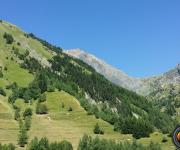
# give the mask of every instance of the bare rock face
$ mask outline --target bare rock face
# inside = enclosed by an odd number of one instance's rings
[[[137,92],[138,94],[145,95],[145,96],[152,92],[153,92],[160,88],[164,88],[162,87],[169,84],[180,84],[180,64],[179,64],[173,69],[161,75],[148,78],[134,78],[129,76],[125,73],[122,71],[115,68],[98,58],[79,49],[71,49],[64,52],[71,56],[81,60],[93,67],[97,72],[103,75],[109,80],[113,83],[120,86],[133,91]]]

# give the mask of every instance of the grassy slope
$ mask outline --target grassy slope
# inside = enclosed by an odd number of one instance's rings
[[[46,101],[49,111],[49,115],[42,116],[38,115],[34,115],[33,120],[31,134],[31,138],[35,136],[41,137],[46,136],[52,141],[61,140],[65,139],[71,142],[75,148],[77,147],[79,140],[83,135],[85,133],[89,134],[90,135],[95,136],[93,133],[93,129],[94,125],[98,122],[105,132],[105,134],[100,136],[103,138],[108,138],[122,140],[127,139],[131,139],[131,136],[127,135],[121,135],[118,133],[113,131],[113,127],[109,124],[100,119],[97,119],[93,116],[88,116],[86,112],[80,105],[78,101],[73,97],[67,93],[66,93],[62,91],[60,92],[47,93],[47,103]],[[73,111],[69,112],[67,108],[72,107]],[[64,103],[65,107],[63,109],[62,107],[62,103]]]
[[[65,139],[71,141],[74,147],[77,147],[78,142],[81,137],[85,133],[95,136],[93,133],[93,127],[97,121],[106,133],[100,137],[105,138],[109,138],[114,139],[119,141],[128,139],[132,141],[132,137],[129,135],[123,135],[113,131],[113,127],[109,124],[100,119],[97,119],[93,116],[88,116],[82,107],[81,107],[76,99],[63,91],[61,92],[47,93],[47,103],[49,110],[49,115],[40,116],[38,115],[33,115],[32,126],[31,130],[29,134],[31,140],[35,136],[42,137],[47,136],[51,141],[55,141]],[[0,79],[0,86],[4,87],[8,84],[15,81],[21,86],[26,86],[33,80],[33,76],[19,66],[15,61],[11,61],[10,59],[6,59],[7,55],[9,58],[13,55],[10,51],[12,48],[12,46],[7,46],[4,39],[2,37],[3,33],[7,32],[12,34],[16,41],[20,41],[21,45],[19,48],[21,52],[24,52],[24,49],[20,47],[25,47],[30,49],[34,49],[37,53],[46,58],[51,58],[52,54],[45,50],[42,44],[37,41],[33,39],[24,37],[23,33],[19,29],[14,26],[5,23],[2,24],[4,25],[0,24],[0,66],[5,66],[9,69],[4,72],[4,76],[3,79]],[[1,96],[0,99],[0,143],[6,143],[8,142],[17,143],[17,135],[18,127],[17,123],[13,119],[13,113],[12,109],[8,104],[6,98]],[[152,140],[156,142],[161,143],[162,138],[164,135],[157,133],[158,134],[153,133],[150,138],[143,138],[138,141],[144,144],[148,144]],[[28,104],[24,104],[22,100],[19,99],[16,103],[19,106],[24,110],[26,107],[30,107],[35,108],[35,103],[31,106]],[[172,149],[171,145],[172,145],[170,137],[167,143],[162,145],[164,150]],[[67,111],[67,110],[70,105],[73,109],[72,113]],[[62,109],[61,106],[62,101],[65,105],[65,109]]]
[[[0,96],[0,142],[3,143],[12,143],[16,144],[17,142],[18,129],[18,125],[16,121],[14,120],[13,116],[13,112],[11,107],[7,104],[6,99],[2,96]]]
[[[49,110],[49,114],[47,115],[38,115],[34,114],[33,117],[31,130],[29,134],[30,139],[34,138],[35,136],[39,138],[44,136],[49,138],[51,142],[52,141],[60,141],[65,139],[66,140],[70,141],[75,149],[77,148],[79,140],[85,133],[94,137],[98,135],[93,134],[93,129],[95,124],[98,123],[105,133],[104,135],[100,135],[99,134],[100,138],[112,139],[116,141],[122,141],[126,140],[131,142],[133,139],[131,135],[124,135],[113,131],[113,126],[112,126],[106,122],[100,119],[96,119],[95,117],[91,115],[92,116],[87,115],[87,113],[79,104],[79,103],[74,97],[63,91],[59,92],[46,93],[47,98],[46,105],[47,105]],[[163,150],[171,150],[173,149],[173,145],[171,141],[171,138],[168,138],[168,142],[166,143],[162,143],[161,141],[165,135],[164,135],[157,132],[152,134],[151,134],[150,138],[143,138],[137,141],[145,145],[150,143],[151,141],[156,142],[157,142],[162,145]],[[36,102],[31,105],[27,104],[25,104],[22,99],[21,101],[20,99],[15,103],[24,110],[25,108],[30,107],[35,110]],[[72,112],[69,112],[68,109],[70,107],[74,108]],[[62,108],[62,103],[64,103],[65,108]]]
[[[8,85],[13,82],[17,82],[18,85],[24,87],[28,85],[33,79],[33,75],[29,74],[28,71],[21,68],[20,67],[18,63],[16,63],[16,59],[13,60],[9,59],[13,56],[14,57],[12,53],[11,54],[12,46],[16,44],[15,43],[12,45],[6,45],[4,40],[3,37],[4,32],[9,32],[16,36],[20,35],[20,31],[13,27],[12,28],[11,26],[12,30],[10,30],[6,27],[9,25],[5,24],[5,25],[0,24],[0,66],[3,67],[7,66],[7,71],[3,70],[3,78],[0,78],[0,87],[3,87],[5,90],[5,86]],[[4,97],[0,95],[0,143],[12,143],[17,144],[18,133],[19,129],[18,123],[14,120],[14,112],[12,108],[7,102],[8,97]],[[8,94],[10,92],[6,90]]]
[[[26,86],[33,80],[33,76],[32,75],[28,73],[28,71],[23,69],[18,66],[20,65],[15,62],[18,60],[11,60],[11,58],[13,55],[11,51],[12,49],[12,45],[10,45],[5,44],[5,39],[4,41],[3,36],[4,32],[6,32],[10,33],[6,26],[7,25],[0,25],[0,66],[5,67],[6,65],[7,69],[8,70],[3,72],[4,76],[3,79],[0,79],[0,86],[4,87],[4,86],[13,82],[18,82],[16,83],[20,86]],[[20,35],[20,32],[19,34],[18,29],[16,32],[16,28],[13,30],[9,30],[15,35]],[[15,42],[13,45],[16,45]]]

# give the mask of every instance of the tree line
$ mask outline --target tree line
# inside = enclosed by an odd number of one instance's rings
[[[134,141],[132,143],[126,142],[116,142],[112,140],[101,139],[97,137],[95,138],[90,137],[92,136],[84,135],[80,141],[79,142],[77,150],[161,150],[161,149],[160,145],[152,142],[149,145],[145,146],[142,145]],[[31,141],[27,146],[27,150],[73,150],[73,147],[71,143],[65,140],[60,142],[54,142],[50,143],[48,139],[44,137],[44,138],[39,139],[35,137],[35,138],[31,140]],[[0,143],[0,150],[15,150],[15,146],[13,144],[5,145],[1,145]]]

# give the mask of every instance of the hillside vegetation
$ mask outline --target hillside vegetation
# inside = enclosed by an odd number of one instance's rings
[[[38,146],[38,141],[35,136],[39,138],[47,137],[50,142],[61,141],[66,140],[72,143],[75,150],[79,144],[79,140],[86,134],[94,138],[99,135],[99,145],[101,145],[101,139],[110,139],[119,142],[130,141],[127,145],[131,144],[134,138],[139,139],[138,143],[148,146],[151,140],[157,142],[165,149],[169,149],[172,144],[167,136],[172,130],[176,122],[165,112],[163,113],[154,107],[154,103],[147,101],[145,97],[140,96],[135,93],[115,85],[110,82],[88,65],[81,61],[73,58],[63,53],[61,48],[54,46],[32,34],[28,34],[23,32],[15,26],[3,21],[0,24],[0,64],[1,68],[0,73],[0,102],[0,120],[0,127],[1,132],[0,143],[12,143],[21,148],[28,148],[28,144],[32,145],[36,143]],[[166,143],[161,142],[164,136],[166,139]],[[144,146],[138,145],[139,146],[142,150]],[[163,131],[164,135],[159,133]],[[152,133],[157,130],[156,134]]]

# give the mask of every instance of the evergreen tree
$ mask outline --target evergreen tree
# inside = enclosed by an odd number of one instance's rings
[[[6,40],[7,45],[8,44],[12,44],[14,40],[12,35],[5,32],[3,36]]]
[[[26,116],[25,118],[25,122],[24,125],[27,131],[28,130],[29,130],[31,126],[31,117],[30,116]]]
[[[36,114],[47,114],[48,113],[48,109],[46,105],[45,104],[37,103],[36,110]]]
[[[32,112],[33,113],[31,108],[26,108],[23,114],[23,116],[24,118],[28,116],[32,116]]]
[[[93,131],[94,131],[94,134],[104,134],[104,132],[100,127],[98,123],[96,123],[96,124]]]
[[[3,78],[3,72],[1,67],[0,72],[0,78]]]
[[[18,143],[20,147],[24,147],[26,145],[24,144],[28,144],[27,143],[28,138],[26,129],[24,125],[21,126],[23,127],[20,127],[19,135],[18,139]]]
[[[0,87],[0,93],[1,95],[6,96],[6,93],[3,88]]]
[[[46,100],[46,94],[44,93],[42,94],[41,94],[39,98],[39,102],[45,102]]]
[[[62,148],[62,150],[73,150],[72,144],[69,142],[64,140],[64,142],[63,140],[60,144]]]
[[[14,119],[18,121],[20,118],[20,111],[21,110],[17,109],[15,111]]]

